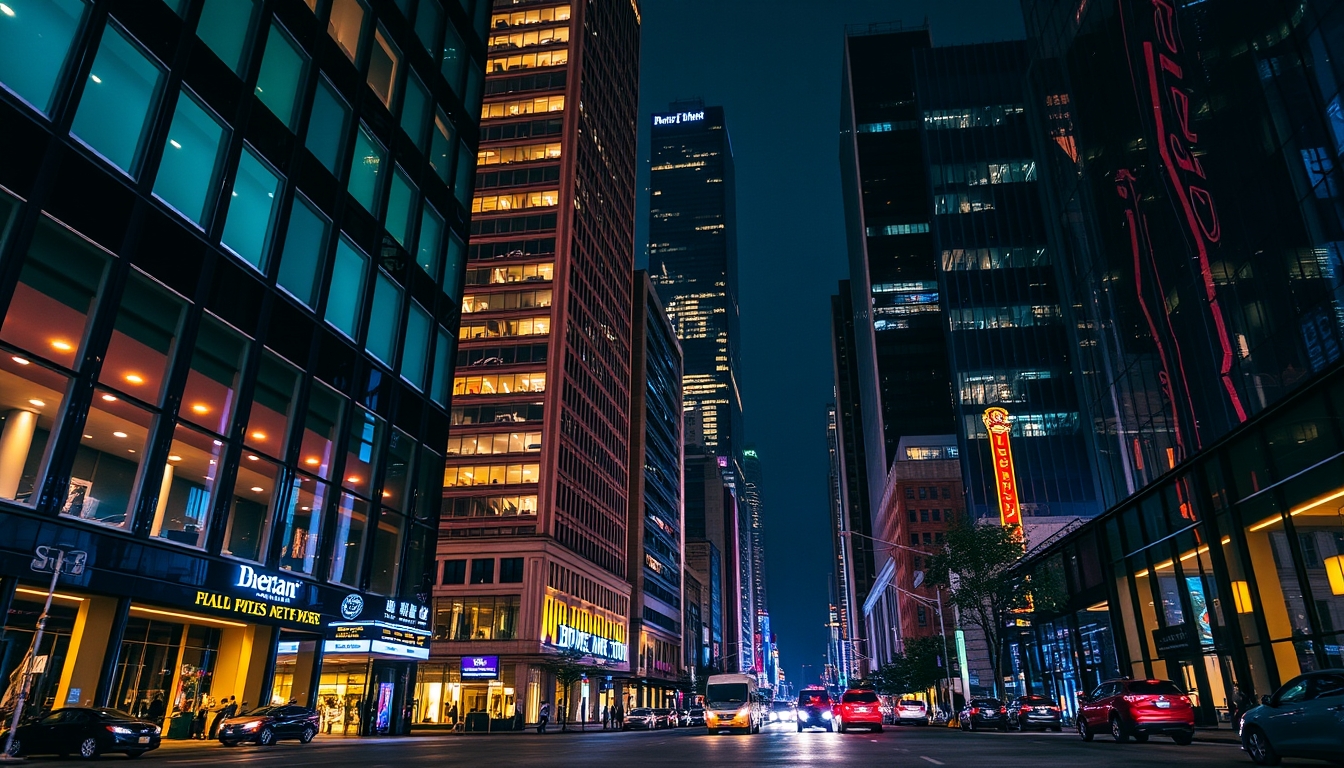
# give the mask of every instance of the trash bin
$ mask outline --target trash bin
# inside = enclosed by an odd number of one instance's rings
[[[183,712],[170,717],[164,738],[169,739],[180,739],[184,740],[190,738],[192,722],[195,716],[190,712]]]

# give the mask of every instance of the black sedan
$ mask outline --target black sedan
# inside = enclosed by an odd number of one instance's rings
[[[223,745],[230,747],[249,742],[262,746],[269,746],[280,740],[294,739],[306,744],[312,740],[318,732],[320,717],[314,710],[296,705],[263,706],[241,715],[227,719],[220,724],[218,738]]]
[[[160,746],[161,729],[156,725],[115,709],[101,708],[70,707],[53,711],[38,720],[21,725],[17,731],[9,753],[14,756],[40,754],[75,755],[92,760],[102,754],[121,753],[134,758]],[[0,733],[0,744],[8,737]]]
[[[1008,727],[1007,707],[1003,702],[992,698],[973,698],[962,709],[959,715],[959,723],[962,730],[972,731],[984,728],[996,728],[1001,731],[1006,731]]]
[[[1061,711],[1058,706],[1045,697],[1036,695],[1018,696],[1008,704],[1007,715],[1009,726],[1020,731],[1032,729],[1049,730],[1059,733],[1062,729]]]

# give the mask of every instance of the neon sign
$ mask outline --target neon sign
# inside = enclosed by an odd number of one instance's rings
[[[653,116],[653,122],[654,126],[664,126],[703,121],[705,118],[705,111],[701,110],[694,112],[684,112]]]
[[[1020,507],[1010,443],[1011,420],[1006,408],[992,407],[984,411],[982,418],[988,432],[991,445],[996,485],[998,491],[1001,525],[1021,525]]]

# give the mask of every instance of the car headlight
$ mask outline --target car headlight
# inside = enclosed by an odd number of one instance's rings
[[[832,713],[828,711],[822,713],[822,718],[825,720],[832,720]]]
[[[798,711],[796,715],[798,722],[804,722],[807,720],[807,716],[806,712],[802,711]]]
[[[107,726],[108,731],[115,734],[119,734],[128,735],[133,733],[132,729],[120,726]]]
[[[160,726],[155,725],[153,729],[153,734],[158,735],[162,732]]]
[[[262,725],[262,721],[256,720],[258,721],[251,721],[241,724],[240,729],[248,731],[255,730]]]
[[[742,706],[735,714],[735,718],[740,717],[749,717],[751,710],[750,706]]]

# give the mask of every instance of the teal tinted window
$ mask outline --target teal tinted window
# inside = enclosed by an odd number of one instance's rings
[[[366,350],[380,360],[390,365],[395,348],[399,319],[401,292],[394,282],[379,270],[376,278],[373,296],[373,302],[366,341]]]
[[[276,213],[281,180],[250,148],[246,148],[241,156],[229,204],[222,240],[223,245],[264,272],[267,267],[267,254]]]
[[[448,83],[455,93],[461,94],[464,76],[470,55],[452,24],[448,24],[446,30],[443,45],[443,58],[441,64],[441,71]]]
[[[134,174],[142,151],[143,138],[149,122],[153,105],[163,74],[160,68],[149,60],[116,26],[109,24],[103,36],[70,131],[109,161],[128,173]]]
[[[216,170],[224,148],[224,128],[185,90],[179,96],[153,189],[154,194],[191,221],[203,225],[217,174]]]
[[[316,305],[316,294],[322,272],[325,244],[329,226],[329,221],[301,196],[295,194],[276,282],[305,305],[311,307]]]
[[[453,132],[451,124],[442,110],[436,109],[433,125],[431,132],[430,163],[436,174],[445,185],[451,184],[451,168],[453,148]]]
[[[423,389],[425,372],[427,367],[427,356],[432,324],[429,314],[412,300],[409,308],[401,368],[401,375],[418,389]]]
[[[430,97],[426,88],[417,76],[413,72],[407,83],[402,103],[400,124],[403,130],[422,151],[430,102]]]
[[[165,4],[169,7],[179,16],[184,16],[186,8],[188,4],[188,0],[165,0]]]
[[[391,180],[387,209],[385,228],[400,245],[407,246],[411,228],[411,224],[415,209],[415,190],[399,167],[394,173]]]
[[[197,36],[227,65],[237,74],[242,75],[244,63],[243,55],[248,32],[256,6],[256,0],[204,0],[200,19],[197,28]]]
[[[469,69],[468,79],[465,91],[464,104],[469,114],[474,118],[479,118],[482,101],[483,75],[481,70],[476,64],[472,63]]]
[[[444,13],[437,0],[421,0],[415,22],[415,31],[422,44],[432,57],[436,56],[440,50],[439,42]]]
[[[384,149],[362,125],[357,133],[347,187],[350,194],[368,211],[376,216],[378,212],[377,206],[378,184],[382,168],[386,160],[386,153]]]
[[[301,50],[278,26],[271,25],[255,91],[258,98],[286,125],[292,128],[296,122],[298,97],[304,71],[305,59]]]
[[[317,89],[308,126],[305,147],[334,175],[339,176],[340,158],[344,140],[351,120],[351,109],[327,80],[322,78]]]
[[[50,110],[54,90],[69,53],[71,44],[87,5],[80,0],[6,0],[5,5],[10,11],[0,17],[0,83],[45,114]]]
[[[456,177],[454,184],[454,194],[463,207],[469,208],[471,204],[471,198],[473,193],[474,171],[476,157],[475,153],[471,152],[465,144],[460,144],[458,150]]]
[[[431,397],[433,401],[441,406],[447,405],[452,389],[453,382],[452,371],[452,361],[455,340],[447,331],[440,327],[436,331],[437,339],[434,358]]]
[[[416,259],[417,264],[434,280],[437,276],[437,272],[442,245],[443,219],[429,205],[425,203],[421,216]]]
[[[466,252],[465,243],[454,233],[450,233],[446,264],[444,270],[442,286],[445,293],[455,301],[461,298],[460,294],[461,288],[461,278]]]
[[[366,277],[367,258],[342,237],[336,246],[331,283],[328,292],[325,319],[348,336],[354,338],[359,315]]]

